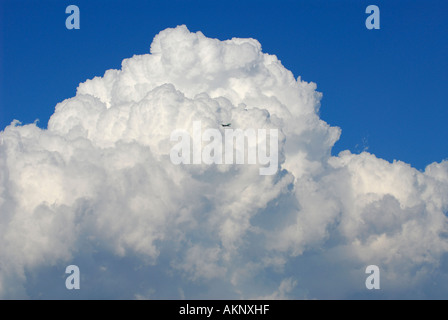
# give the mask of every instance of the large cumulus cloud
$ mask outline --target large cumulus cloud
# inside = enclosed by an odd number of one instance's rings
[[[64,271],[67,264],[78,264],[83,284],[76,297],[95,298],[285,298],[370,297],[364,286],[366,265],[377,264],[382,271],[382,297],[439,297],[448,291],[446,274],[448,190],[448,162],[432,163],[423,173],[400,161],[390,163],[368,153],[354,154],[347,151],[333,157],[330,150],[339,137],[340,130],[325,123],[318,116],[321,94],[316,91],[316,85],[294,77],[275,56],[263,53],[259,42],[253,39],[234,39],[223,41],[207,38],[201,32],[193,33],[183,26],[159,32],[152,42],[150,53],[123,60],[122,67],[80,84],[76,96],[58,104],[45,130],[33,124],[22,125],[15,121],[0,133],[0,298],[26,297],[37,298],[75,297],[64,288]],[[219,128],[221,123],[230,121],[235,128],[270,128],[279,130],[280,167],[275,175],[259,176],[258,165],[174,165],[170,160],[170,134],[177,129],[192,131],[193,121],[201,121],[203,128]]]

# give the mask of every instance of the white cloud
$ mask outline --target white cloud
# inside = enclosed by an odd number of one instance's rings
[[[68,294],[53,286],[39,287],[45,281],[53,280],[50,268],[63,269],[69,264],[78,264],[85,279],[79,294],[85,297],[146,297],[149,291],[151,298],[241,298],[258,296],[280,298],[311,298],[368,296],[364,287],[364,267],[376,263],[382,271],[382,294],[409,296],[408,288],[430,297],[434,278],[446,282],[446,273],[441,266],[445,263],[448,246],[446,213],[448,209],[448,162],[434,163],[421,172],[400,161],[390,163],[368,153],[352,154],[347,151],[331,157],[331,148],[340,136],[340,129],[328,125],[318,117],[321,94],[316,91],[316,85],[294,77],[275,56],[263,53],[259,42],[253,39],[234,39],[223,41],[207,38],[200,32],[192,33],[184,26],[162,31],[154,38],[150,53],[123,60],[121,70],[107,70],[105,75],[79,84],[76,96],[58,104],[46,130],[14,122],[0,133],[0,297],[33,297],[38,291],[46,297]],[[283,138],[279,144],[281,170],[274,176],[259,176],[257,165],[173,165],[169,157],[171,132],[177,129],[191,130],[193,121],[201,121],[203,126],[219,128],[221,123],[230,122],[237,128],[278,128]],[[448,290],[438,288],[437,295]]]
[[[297,281],[296,281],[291,278],[287,278],[287,279],[282,280],[277,290],[271,294],[267,296],[261,297],[257,297],[256,299],[277,300],[286,300],[288,299],[288,295],[297,285]]]

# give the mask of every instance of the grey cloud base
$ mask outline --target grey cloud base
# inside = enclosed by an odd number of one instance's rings
[[[0,298],[271,298],[444,298],[448,292],[447,261],[448,162],[432,163],[422,173],[401,161],[390,163],[368,153],[352,154],[347,151],[331,157],[331,150],[341,131],[319,119],[320,97],[315,84],[296,79],[275,56],[263,53],[259,42],[253,39],[234,39],[223,41],[207,38],[200,32],[192,33],[184,26],[159,32],[152,42],[150,54],[134,56],[123,61],[121,70],[108,70],[104,75],[80,84],[76,96],[58,104],[46,130],[14,122],[0,133]],[[176,129],[190,130],[194,121],[201,121],[205,128],[229,122],[236,128],[279,128],[280,170],[274,176],[259,176],[257,165],[174,165],[170,160],[170,133]],[[381,291],[369,292],[365,287],[365,266],[377,264],[381,271]],[[65,290],[65,266],[77,264],[81,272],[81,290]]]

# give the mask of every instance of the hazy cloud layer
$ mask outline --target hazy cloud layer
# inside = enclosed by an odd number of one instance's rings
[[[339,138],[340,130],[325,123],[318,116],[321,95],[315,85],[295,78],[274,55],[263,53],[259,42],[253,39],[234,39],[223,41],[207,38],[200,32],[192,33],[184,26],[162,31],[154,39],[149,53],[123,60],[121,70],[107,70],[105,74],[80,84],[76,96],[58,104],[46,130],[14,122],[0,133],[0,298],[274,298],[304,298],[445,297],[448,292],[447,270],[448,234],[446,214],[448,210],[448,162],[432,163],[423,173],[400,161],[390,163],[369,153],[352,154],[348,151],[331,157],[331,148]],[[233,128],[277,128],[280,132],[280,170],[273,176],[259,176],[259,165],[174,165],[170,160],[170,133],[177,129],[191,130],[194,121],[201,121],[203,128],[220,128],[220,123],[231,122]],[[379,265],[381,272],[381,292],[371,292],[365,289],[365,267],[371,264]],[[81,290],[65,290],[65,266],[77,264],[81,271]]]

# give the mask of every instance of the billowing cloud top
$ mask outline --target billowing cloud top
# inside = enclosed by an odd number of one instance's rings
[[[96,77],[79,85],[76,96],[58,104],[45,130],[33,124],[21,125],[16,120],[0,134],[0,298],[70,297],[64,286],[65,265],[77,264],[82,274],[82,287],[77,294],[86,298],[326,298],[367,297],[364,272],[367,264],[380,266],[383,296],[415,297],[436,296],[448,291],[446,270],[448,191],[448,162],[434,163],[421,172],[400,161],[389,163],[368,153],[352,154],[347,151],[331,157],[331,150],[341,131],[319,119],[320,97],[315,85],[295,78],[274,55],[263,53],[259,42],[253,39],[234,39],[223,41],[207,38],[201,32],[193,33],[183,26],[159,32],[152,42],[150,53],[123,60],[121,70],[107,70],[103,77]],[[279,130],[280,170],[273,176],[259,176],[257,165],[174,165],[170,160],[170,134],[177,129],[191,130],[194,121],[201,121],[204,128],[219,128],[221,123],[230,122],[237,128],[274,128]]]

